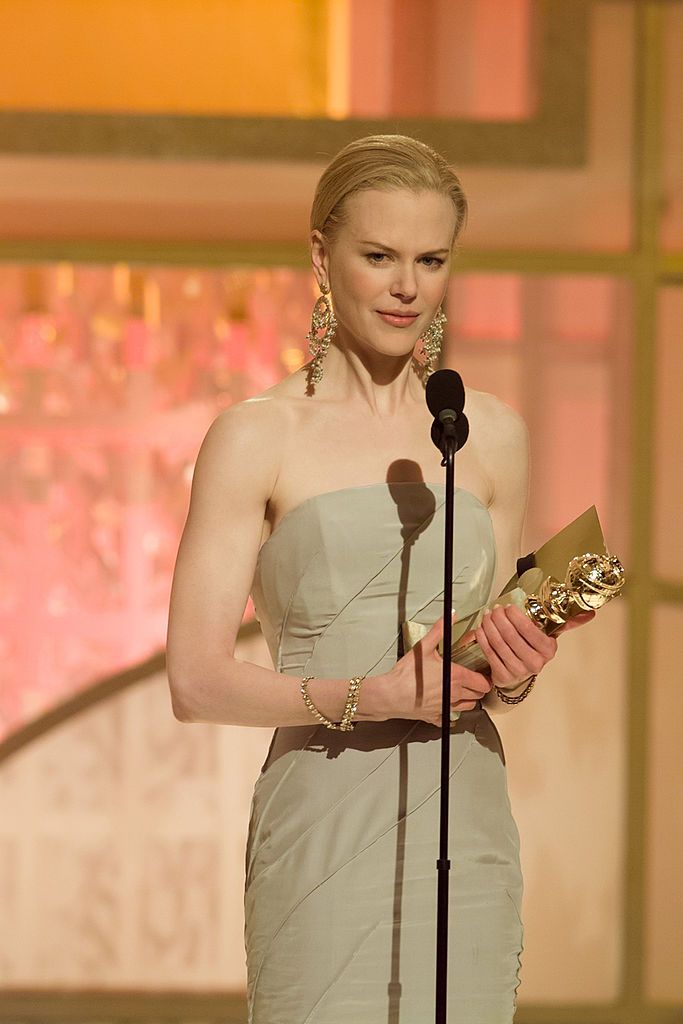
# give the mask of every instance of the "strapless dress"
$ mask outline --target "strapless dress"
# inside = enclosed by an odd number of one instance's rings
[[[249,1024],[427,1024],[434,1016],[440,753],[440,729],[421,721],[360,722],[349,734],[327,729],[312,717],[310,725],[277,728],[253,792],[246,856],[245,919]],[[401,622],[410,618],[431,626],[442,613],[445,486],[434,483],[377,484],[327,492],[306,500],[286,514],[259,552],[252,589],[255,610],[278,673],[343,679],[388,672],[401,654]],[[520,842],[508,799],[504,756],[499,734],[482,707],[462,714],[450,731],[449,1019],[458,1024],[510,1024],[514,1014],[522,948]],[[453,607],[464,615],[489,599],[496,563],[495,537],[488,510],[470,491],[455,488]]]

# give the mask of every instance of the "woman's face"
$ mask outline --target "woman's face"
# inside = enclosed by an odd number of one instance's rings
[[[312,256],[318,279],[329,283],[340,344],[355,344],[385,355],[403,356],[412,352],[417,340],[430,324],[445,294],[448,281],[451,244],[455,227],[455,211],[449,198],[433,191],[413,192],[401,189],[386,191],[372,189],[355,193],[345,202],[345,223],[338,227],[332,240],[326,245],[318,232],[313,233]]]

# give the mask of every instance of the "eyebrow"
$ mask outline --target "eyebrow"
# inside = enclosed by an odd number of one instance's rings
[[[372,247],[374,248],[381,249],[394,255],[398,253],[390,247],[378,242],[367,240],[360,240],[358,244]],[[444,248],[438,248],[426,250],[422,255],[427,255],[448,254],[451,250]]]

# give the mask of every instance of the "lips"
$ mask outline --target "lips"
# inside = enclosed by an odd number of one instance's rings
[[[387,323],[393,326],[404,328],[411,325],[417,317],[417,313],[402,313],[383,311],[377,311],[379,316]]]
[[[381,315],[394,316],[408,318],[413,319],[419,315],[418,313],[408,313],[404,311],[394,311],[390,310],[386,311],[382,310],[377,310]]]

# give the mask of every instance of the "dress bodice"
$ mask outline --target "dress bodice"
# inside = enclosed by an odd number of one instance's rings
[[[255,610],[277,671],[290,675],[342,678],[354,675],[375,675],[389,670],[398,658],[402,622],[409,618],[431,626],[442,613],[445,485],[411,482],[394,484],[380,483],[325,492],[307,499],[286,514],[259,552],[252,589]],[[474,611],[488,599],[496,568],[496,546],[490,514],[480,500],[468,490],[455,488],[454,535],[453,609],[461,615]]]

